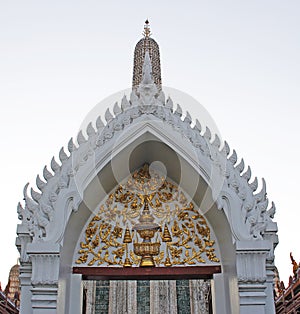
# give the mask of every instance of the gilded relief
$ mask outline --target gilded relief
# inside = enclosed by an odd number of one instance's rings
[[[195,265],[204,264],[209,262],[216,263],[220,262],[215,253],[215,241],[211,238],[210,229],[203,215],[195,208],[193,203],[188,201],[183,192],[175,185],[157,172],[150,170],[146,163],[143,168],[135,172],[124,184],[120,184],[114,192],[109,195],[104,203],[100,207],[98,212],[90,221],[85,231],[85,238],[80,244],[79,256],[75,263],[91,266],[103,265],[128,267],[135,266],[164,266],[168,267],[172,266]]]

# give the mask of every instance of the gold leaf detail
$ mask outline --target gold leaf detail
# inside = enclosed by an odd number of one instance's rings
[[[140,169],[136,171],[124,182],[108,195],[104,202],[100,206],[98,211],[89,222],[84,233],[84,239],[79,243],[78,256],[75,263],[91,266],[96,265],[107,265],[122,266],[126,264],[125,259],[129,258],[133,265],[138,266],[142,259],[133,252],[133,244],[142,240],[137,234],[132,234],[132,228],[137,222],[144,206],[147,202],[156,221],[161,227],[157,234],[156,242],[160,242],[160,253],[154,257],[155,266],[190,265],[209,262],[220,263],[215,251],[215,240],[211,238],[211,232],[205,218],[191,201],[189,203],[183,192],[173,183],[155,171],[150,172],[147,164]],[[132,235],[133,241],[126,240],[124,244],[125,228],[129,230],[128,234]],[[169,229],[170,237],[163,233],[165,225]]]

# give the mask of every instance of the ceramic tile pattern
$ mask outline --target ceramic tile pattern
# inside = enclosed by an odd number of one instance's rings
[[[107,280],[100,280],[96,282],[96,288],[95,307],[95,314],[106,314],[108,313],[109,305],[109,281]]]
[[[190,314],[190,293],[189,280],[176,280],[177,303],[177,308],[178,314]]]
[[[148,280],[141,280],[137,281],[137,314],[150,314],[150,281]]]

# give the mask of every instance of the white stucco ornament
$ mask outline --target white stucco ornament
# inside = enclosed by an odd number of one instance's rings
[[[247,238],[262,239],[267,226],[271,222],[275,212],[275,207],[274,203],[268,208],[265,179],[262,180],[262,189],[256,193],[258,182],[256,176],[251,182],[251,169],[249,165],[245,171],[243,158],[239,163],[235,149],[231,152],[226,140],[222,146],[217,134],[213,140],[209,127],[202,133],[202,127],[197,119],[194,124],[189,113],[183,118],[182,110],[179,104],[174,112],[171,97],[164,101],[163,91],[157,94],[157,89],[152,80],[148,78],[148,72],[145,72],[144,79],[138,90],[138,95],[133,91],[129,101],[124,95],[120,107],[115,103],[114,110],[114,117],[108,108],[105,114],[106,126],[99,117],[96,122],[97,126],[95,130],[90,122],[87,129],[88,138],[86,139],[81,130],[77,137],[77,144],[71,139],[68,145],[69,156],[62,147],[59,153],[60,165],[53,157],[51,161],[52,172],[45,166],[43,172],[44,180],[37,176],[36,183],[39,193],[31,188],[30,197],[28,193],[28,182],[24,188],[24,194],[25,206],[18,204],[18,217],[27,228],[34,241],[42,241],[47,239],[47,231],[54,216],[52,212],[58,210],[54,207],[62,192],[67,192],[80,198],[72,181],[75,174],[86,164],[90,157],[103,147],[108,147],[114,136],[129,125],[139,124],[142,116],[147,115],[148,123],[159,121],[161,127],[170,126],[196,149],[199,159],[211,165],[212,169],[217,169],[219,177],[223,180],[222,188],[214,196],[219,208],[227,211],[226,196],[234,194],[239,204],[240,210],[239,215],[232,216],[228,213],[228,219],[232,219],[233,227],[238,226],[240,230],[244,229],[242,234]],[[150,71],[151,67],[145,67],[145,71]],[[149,62],[147,57],[145,63]]]
[[[25,298],[21,306],[26,314],[31,307],[34,313],[56,313],[57,309],[62,313],[79,313],[80,306],[81,280],[71,273],[70,266],[75,259],[77,241],[87,220],[99,203],[98,194],[101,202],[108,195],[113,186],[106,187],[107,181],[114,182],[110,177],[105,177],[106,168],[111,166],[112,172],[117,169],[120,173],[129,166],[128,151],[133,143],[149,142],[152,150],[157,149],[156,142],[162,143],[165,151],[160,152],[160,157],[169,158],[172,150],[183,161],[181,167],[202,180],[201,187],[205,187],[211,196],[212,203],[201,203],[201,210],[206,213],[215,232],[221,256],[221,262],[224,273],[215,278],[216,300],[215,313],[273,313],[272,292],[274,260],[274,249],[277,243],[277,226],[273,219],[276,210],[273,202],[269,208],[264,178],[259,192],[257,178],[252,178],[251,167],[245,168],[244,159],[238,160],[235,150],[231,150],[226,140],[223,144],[217,135],[213,136],[207,126],[204,131],[199,121],[194,121],[188,112],[184,115],[180,104],[175,108],[171,98],[164,95],[153,82],[150,57],[146,51],[143,70],[143,78],[137,90],[133,89],[129,99],[124,96],[119,104],[114,104],[112,113],[108,108],[105,113],[105,123],[98,117],[95,128],[90,122],[86,130],[79,132],[75,143],[71,137],[66,150],[62,147],[59,152],[59,162],[53,157],[50,163],[51,171],[46,165],[43,170],[43,179],[38,175],[36,179],[36,188],[29,189],[28,182],[24,188],[24,204],[19,203],[17,209],[19,219],[17,244],[21,258],[21,277],[22,293]],[[186,195],[197,200],[200,192],[186,182]],[[170,167],[175,178],[177,170],[174,162]],[[221,293],[226,285],[229,297]],[[58,289],[62,289],[61,297],[58,301]],[[136,163],[144,164],[145,160],[137,160]],[[103,172],[104,179],[102,183],[100,176]],[[60,279],[63,283],[60,288]]]

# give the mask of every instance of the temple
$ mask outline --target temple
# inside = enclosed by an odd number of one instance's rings
[[[292,265],[292,269],[293,273],[289,278],[288,286],[286,288],[283,281],[280,281],[279,274],[278,272],[275,272],[275,301],[276,313],[279,314],[300,313],[300,263],[297,263],[293,257],[292,253],[290,253],[290,257]]]
[[[276,224],[273,220],[276,208],[273,203],[269,206],[264,178],[259,186],[258,179],[252,176],[251,170],[228,144],[205,128],[187,112],[183,114],[184,103],[175,107],[171,97],[165,98],[161,81],[159,46],[151,36],[150,23],[146,20],[143,37],[135,46],[132,90],[129,99],[125,95],[113,108],[113,114],[108,108],[104,116],[105,122],[99,117],[88,125],[86,130],[81,130],[76,139],[70,139],[66,148],[62,147],[59,153],[59,161],[52,158],[49,169],[46,165],[43,170],[43,178],[37,175],[35,188],[24,185],[24,203],[19,203],[17,211],[21,221],[17,228],[16,244],[20,253],[21,313],[70,313],[195,313],[246,314],[275,313],[274,298],[274,250],[278,242]]]
[[[20,300],[20,291],[19,270],[19,264],[15,264],[10,270],[8,278],[8,282],[3,292],[2,290],[0,282],[0,313],[18,314],[19,312]]]

